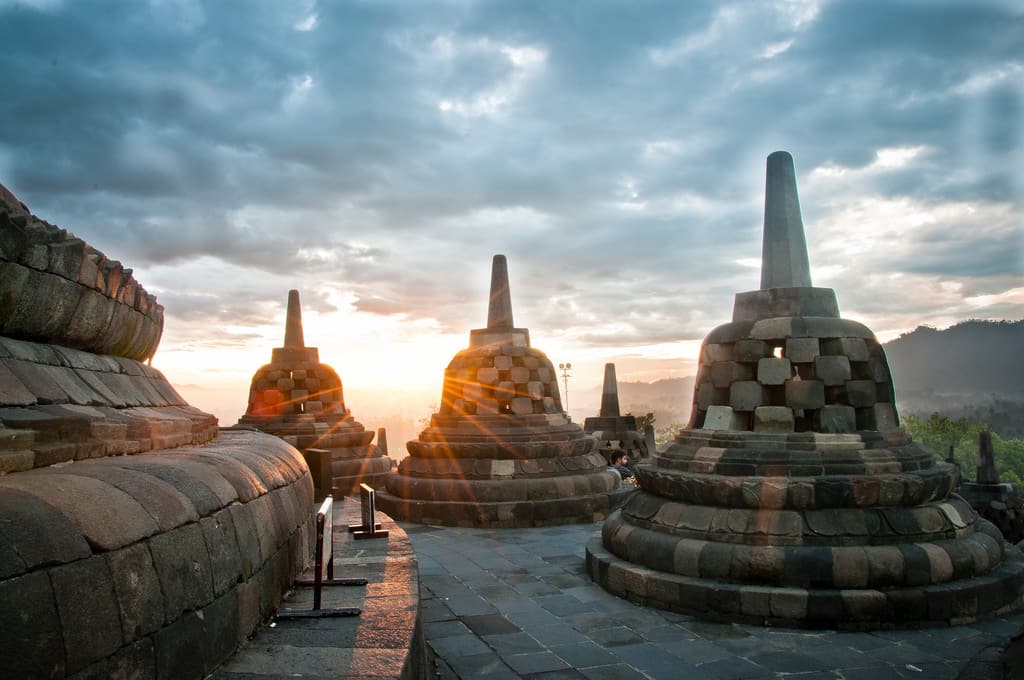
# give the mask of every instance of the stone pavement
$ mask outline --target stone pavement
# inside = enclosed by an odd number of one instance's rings
[[[206,680],[284,680],[300,676],[312,680],[371,678],[401,678],[407,680],[427,677],[429,664],[417,618],[419,594],[415,556],[405,533],[386,516],[376,516],[390,536],[355,541],[346,527],[360,522],[360,506],[355,500],[343,499],[334,505],[334,565],[336,578],[359,577],[369,580],[366,586],[336,586],[323,588],[322,608],[360,607],[363,613],[356,617],[279,620],[261,628],[253,639]],[[312,609],[312,588],[294,588],[285,598],[282,609]]]
[[[867,633],[792,630],[705,623],[688,616],[640,607],[604,592],[584,572],[584,545],[601,524],[524,529],[442,528],[402,523],[413,545],[419,564],[424,629],[441,678],[588,678],[594,680],[653,678],[704,680],[791,678],[802,680],[884,680],[895,678],[983,680],[998,678],[998,649],[1024,622],[1024,612],[967,626],[911,631],[886,631]]]

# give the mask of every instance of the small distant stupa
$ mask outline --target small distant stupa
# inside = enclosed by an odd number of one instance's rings
[[[599,416],[586,418],[583,427],[584,431],[594,436],[600,442],[599,451],[610,464],[611,456],[620,451],[626,453],[631,464],[640,462],[646,450],[644,435],[637,430],[636,418],[631,415],[620,415],[615,363],[606,363]]]
[[[257,370],[252,380],[246,414],[240,418],[239,425],[250,426],[283,439],[303,453],[313,472],[318,497],[331,493],[338,497],[352,494],[363,481],[375,487],[382,485],[392,463],[385,453],[372,443],[374,434],[354,419],[345,404],[341,378],[332,367],[319,361],[318,348],[305,345],[298,290],[290,290],[288,297],[284,346],[272,350],[271,362]],[[330,479],[322,479],[329,473]]]
[[[544,353],[530,346],[529,330],[514,327],[506,258],[497,254],[493,260],[487,327],[470,331],[470,347],[457,353],[445,371],[441,406],[417,440],[407,442],[409,455],[388,478],[386,491],[378,492],[378,505],[394,518],[425,523],[464,526],[509,527],[597,521],[604,518],[630,491],[595,449],[598,442],[570,421],[562,408],[554,366]]]
[[[711,331],[702,345],[691,421],[672,444],[635,468],[641,489],[604,523],[602,537],[587,544],[588,573],[608,590],[637,602],[720,621],[803,627],[869,629],[962,623],[1021,606],[1024,556],[953,492],[959,472],[946,462],[938,462],[899,428],[892,379],[883,349],[868,327],[840,317],[834,290],[812,287],[792,157],[783,151],[768,156],[761,289],[736,295],[732,321]]]

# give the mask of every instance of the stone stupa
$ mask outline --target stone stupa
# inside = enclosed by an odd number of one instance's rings
[[[355,493],[362,482],[375,487],[382,486],[391,465],[390,459],[372,443],[374,433],[355,420],[345,404],[342,382],[334,368],[320,362],[318,348],[305,346],[298,290],[290,290],[288,297],[284,346],[272,350],[271,362],[257,370],[252,379],[246,414],[240,418],[239,425],[252,427],[281,438],[302,452],[313,473],[318,498],[332,492],[336,498]],[[330,481],[323,478],[327,476],[328,461]]]
[[[864,629],[956,624],[1016,608],[1021,602],[1024,556],[955,494],[957,469],[932,457],[899,428],[892,379],[882,347],[866,326],[840,318],[834,290],[812,287],[792,159],[785,151],[768,156],[761,289],[736,295],[732,322],[712,330],[703,343],[691,422],[670,445],[636,468],[641,490],[604,523],[602,534],[587,545],[587,572],[607,590],[640,603],[720,621],[803,627]]]
[[[583,430],[599,440],[599,451],[610,464],[612,455],[619,451],[627,454],[630,465],[640,462],[646,452],[645,436],[637,430],[636,418],[631,415],[621,415],[618,394],[618,389],[614,363],[606,363],[599,416],[585,418]]]
[[[431,524],[491,527],[523,527],[602,520],[630,491],[597,451],[597,441],[571,422],[562,408],[554,366],[544,353],[530,346],[529,330],[514,327],[505,256],[494,256],[487,327],[470,331],[470,346],[456,354],[445,371],[441,405],[417,440],[407,442],[409,455],[388,478],[386,490],[378,493],[378,506],[394,518]]]

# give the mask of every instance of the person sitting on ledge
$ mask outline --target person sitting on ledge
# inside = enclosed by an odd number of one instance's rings
[[[627,458],[627,454],[623,451],[619,451],[612,454],[611,461],[611,467],[620,473],[623,481],[629,480],[635,474],[626,466]]]

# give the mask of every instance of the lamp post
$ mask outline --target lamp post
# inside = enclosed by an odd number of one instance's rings
[[[567,381],[571,375],[570,371],[572,368],[572,364],[567,362],[568,363],[560,363],[559,366],[563,380],[565,395],[565,408],[567,415],[569,410],[569,402]]]

